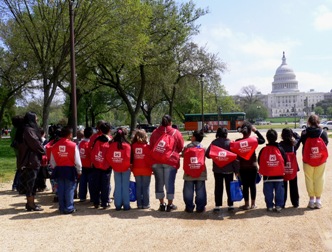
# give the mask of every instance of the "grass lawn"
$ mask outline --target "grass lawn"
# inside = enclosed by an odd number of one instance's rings
[[[11,181],[13,179],[16,169],[16,161],[15,154],[13,150],[10,146],[10,139],[8,138],[0,138],[0,183],[7,182]]]

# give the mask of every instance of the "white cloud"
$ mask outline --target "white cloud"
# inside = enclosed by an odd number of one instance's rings
[[[212,51],[212,52],[225,54],[231,56],[231,60],[241,57],[247,56],[261,58],[274,58],[276,55],[276,53],[282,53],[282,51],[290,52],[293,47],[302,44],[298,41],[285,38],[275,41],[269,41],[264,38],[260,36],[251,35],[241,32],[234,32],[233,30],[222,23],[217,23],[212,26],[208,27],[203,26],[200,34],[195,39],[199,44],[203,45],[207,45],[208,49]],[[228,48],[227,52],[223,51],[226,48]]]
[[[332,28],[332,12],[329,8],[324,5],[319,5],[314,13],[314,17],[315,17],[313,25],[316,30],[321,31],[331,30]]]
[[[304,72],[299,72],[295,73],[297,77],[296,77],[299,83],[299,90],[302,91],[307,92],[311,89],[313,89],[317,92],[329,92],[332,88],[332,76],[329,74],[316,73]]]

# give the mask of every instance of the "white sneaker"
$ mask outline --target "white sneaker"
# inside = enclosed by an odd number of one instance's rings
[[[308,206],[307,207],[311,209],[315,209],[316,205],[316,203],[314,202],[309,201]]]
[[[322,204],[320,202],[316,202],[315,205],[316,210],[317,209],[321,209],[322,208]]]

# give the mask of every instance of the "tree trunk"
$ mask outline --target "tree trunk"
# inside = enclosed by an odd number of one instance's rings
[[[176,87],[177,86],[173,85],[171,97],[169,100],[169,114],[172,118],[173,113],[173,109],[174,101],[176,93]]]
[[[49,117],[50,109],[51,104],[53,99],[56,92],[57,85],[57,81],[55,80],[54,79],[52,83],[48,78],[44,76],[43,79],[43,87],[44,91],[43,104],[43,112],[42,119],[43,123],[42,127],[44,131],[44,132],[48,132]],[[49,81],[50,83],[47,82]]]

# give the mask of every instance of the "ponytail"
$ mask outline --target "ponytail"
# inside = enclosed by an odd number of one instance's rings
[[[170,125],[171,125],[172,120],[171,116],[166,114],[166,116],[165,114],[162,118],[161,125],[165,127],[169,126]]]

